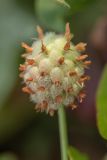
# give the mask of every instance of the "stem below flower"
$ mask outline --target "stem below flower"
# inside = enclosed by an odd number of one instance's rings
[[[58,114],[59,126],[60,142],[61,154],[61,160],[68,160],[68,154],[67,156],[68,148],[68,143],[67,130],[66,121],[66,117],[65,113],[64,106],[60,106],[58,110]]]

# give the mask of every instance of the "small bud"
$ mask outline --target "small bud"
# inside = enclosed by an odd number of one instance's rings
[[[71,76],[76,76],[77,74],[77,72],[75,71],[70,71],[69,74],[69,76],[73,77]]]
[[[64,57],[63,56],[58,59],[58,62],[61,66],[64,62]]]
[[[66,28],[65,35],[67,42],[70,42],[71,38],[70,27],[68,22],[66,25]]]
[[[65,52],[66,51],[70,49],[70,44],[71,43],[67,42],[64,47]]]
[[[42,47],[41,48],[42,52],[43,52],[47,53],[47,49],[42,40]]]
[[[35,60],[31,59],[27,59],[27,63],[30,65],[33,65],[35,62]]]
[[[80,92],[79,95],[80,102],[81,104],[83,100],[86,96],[87,95],[83,92]]]
[[[87,58],[89,56],[87,55],[81,55],[76,58],[77,61],[81,61]]]
[[[66,51],[70,49],[70,44],[71,36],[69,23],[67,23],[66,26],[65,36],[67,41],[64,47],[65,52]]]
[[[38,91],[44,92],[45,91],[45,87],[44,86],[40,86],[39,88],[38,86]]]
[[[26,70],[26,66],[21,64],[20,63],[19,70],[21,71],[25,71]]]
[[[91,79],[90,78],[89,76],[82,76],[79,81],[80,83],[84,82]]]
[[[33,93],[31,89],[27,87],[23,87],[22,90],[22,91],[26,93],[31,94]]]
[[[93,62],[89,61],[86,61],[85,60],[84,65],[89,65]]]
[[[33,81],[33,78],[31,77],[26,80],[28,82]]]
[[[37,30],[39,39],[41,39],[42,40],[44,36],[42,28],[39,26],[37,26]]]
[[[31,53],[33,50],[33,48],[32,48],[25,43],[23,41],[22,46],[24,48],[25,48],[27,53]]]
[[[75,46],[76,50],[79,51],[85,51],[86,47],[87,44],[85,43],[80,42],[80,43]]]

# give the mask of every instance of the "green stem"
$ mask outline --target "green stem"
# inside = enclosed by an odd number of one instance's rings
[[[58,114],[59,126],[60,142],[61,154],[61,160],[68,160],[68,156],[67,154],[68,150],[67,152],[68,148],[68,142],[67,133],[66,118],[64,107],[65,106],[60,106],[58,110]]]

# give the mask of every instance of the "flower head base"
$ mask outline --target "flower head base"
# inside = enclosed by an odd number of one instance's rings
[[[85,80],[89,80],[89,76],[84,75],[85,71],[84,70],[90,65],[91,61],[85,60],[88,56],[85,54],[80,55],[85,49],[86,44],[84,43],[80,43],[75,46],[71,41],[72,36],[70,32],[69,23],[68,24],[67,22],[66,27],[65,35],[57,35],[54,33],[46,33],[46,35],[44,35],[42,30],[38,25],[37,29],[39,37],[38,40],[33,43],[32,47],[31,47],[24,43],[22,43],[22,47],[24,47],[26,51],[27,52],[21,56],[25,58],[25,63],[20,65],[19,69],[21,72],[20,76],[24,81],[25,87],[22,88],[23,92],[30,94],[30,99],[36,104],[35,109],[38,111],[49,113],[50,115],[54,115],[54,113],[61,105],[62,104],[66,106],[71,107],[72,109],[76,108],[76,103],[75,103],[78,99],[81,103],[84,98],[85,98],[85,94],[83,91],[84,85]]]

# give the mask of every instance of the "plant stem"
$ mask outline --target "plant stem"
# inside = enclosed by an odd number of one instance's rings
[[[66,117],[65,113],[64,106],[60,106],[58,110],[58,114],[59,126],[60,142],[61,154],[61,160],[68,160],[68,156],[67,154],[68,150],[67,152],[68,148],[68,143],[67,130],[66,121]]]

